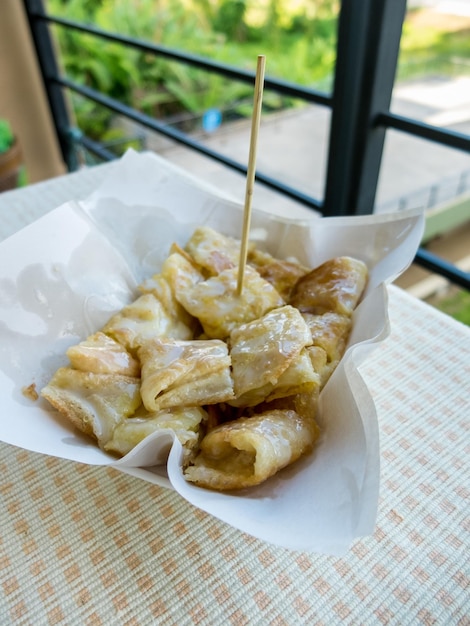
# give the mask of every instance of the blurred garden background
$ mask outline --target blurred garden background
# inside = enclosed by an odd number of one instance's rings
[[[327,92],[331,91],[335,57],[337,20],[340,4],[338,0],[46,0],[46,7],[52,14],[93,25],[104,30],[130,36],[205,57],[245,69],[254,69],[257,55],[265,54],[268,60],[267,74]],[[55,27],[63,69],[70,77],[110,95],[148,114],[179,125],[185,130],[195,129],[206,111],[218,109],[224,122],[251,113],[251,88],[195,68],[149,55],[131,48],[101,41],[89,35]],[[403,32],[397,80],[401,81],[432,76],[470,75],[470,6],[468,17],[429,11],[429,2],[410,2]],[[74,108],[80,128],[92,137],[112,141],[118,132],[112,123],[112,114],[96,104],[74,95]],[[269,111],[305,105],[267,92],[263,106]]]

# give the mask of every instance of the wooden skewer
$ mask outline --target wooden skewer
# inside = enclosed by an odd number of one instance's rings
[[[254,107],[252,119],[249,156],[247,174],[243,222],[237,288],[237,293],[240,297],[243,289],[243,283],[246,264],[251,218],[251,208],[254,185],[257,147],[257,143],[261,113],[264,81],[265,65],[266,58],[263,54],[258,56],[254,92]]]

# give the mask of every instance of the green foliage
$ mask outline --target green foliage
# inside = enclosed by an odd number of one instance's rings
[[[470,292],[463,290],[464,289],[451,288],[448,294],[444,296],[435,297],[430,300],[430,304],[464,324],[470,326]]]
[[[225,35],[232,40],[242,42],[246,40],[248,32],[248,28],[245,21],[246,5],[245,0],[222,0],[218,9],[212,19],[212,26],[214,30]]]
[[[93,36],[57,27],[55,32],[59,45],[61,62],[65,71],[71,78],[156,117],[166,117],[185,111],[203,110],[214,103],[216,99],[226,92],[232,94],[240,90],[222,88],[219,77],[209,76],[200,71],[121,45],[107,42]],[[217,42],[215,35],[210,33],[204,15],[198,16],[180,4],[154,0],[128,0],[89,2],[82,0],[49,0],[48,9],[54,15],[64,15],[75,20],[95,25],[101,29],[176,48],[180,47],[181,42],[191,42],[196,52],[207,55]],[[72,94],[73,107],[79,127],[92,138],[98,138],[108,131],[113,117],[111,112],[93,102]]]
[[[0,154],[7,151],[12,145],[14,141],[14,136],[10,125],[8,121],[4,119],[0,119]]]
[[[262,4],[254,0],[48,0],[47,8],[52,14],[63,15],[75,20],[93,24],[105,30],[131,36],[204,56],[244,68],[254,69],[258,53],[265,53],[269,57],[268,74],[307,84],[323,81],[331,72],[335,45],[337,0],[314,0],[307,5],[315,8],[315,14],[307,15],[306,11],[294,13],[288,0],[273,0]],[[198,114],[215,105],[222,109],[250,95],[250,88],[202,71],[115,44],[111,44],[82,33],[56,27],[55,32],[59,42],[63,67],[72,78],[158,117],[166,117],[185,111]],[[92,125],[102,126],[104,121],[94,105],[76,104],[80,126],[93,136]]]
[[[46,0],[49,13],[98,26],[102,29],[195,54],[245,69],[255,70],[257,56],[262,53],[267,56],[267,75],[327,91],[331,88],[336,54],[337,19],[340,0],[147,0]],[[55,25],[54,32],[59,43],[60,60],[67,75],[78,82],[89,86],[158,119],[164,119],[169,123],[188,117],[198,118],[208,109],[216,107],[229,117],[235,115],[250,116],[252,111],[252,87],[205,71]],[[431,72],[449,73],[455,57],[468,58],[468,29],[450,33],[438,24],[430,27],[412,18],[420,16],[419,11],[410,11],[404,25],[399,68],[399,79]],[[114,134],[112,111],[72,93],[71,97],[78,125],[88,136],[101,140]],[[270,110],[303,104],[265,89],[262,106]]]
[[[463,22],[462,28],[449,30],[445,22],[441,24],[437,23],[420,25],[418,20],[412,19],[419,17],[423,10],[417,10],[409,12],[409,17],[404,24],[400,52],[398,71],[398,78],[402,80],[432,75],[450,75],[454,74],[465,75],[470,74],[470,65],[468,61],[470,34],[467,22]]]

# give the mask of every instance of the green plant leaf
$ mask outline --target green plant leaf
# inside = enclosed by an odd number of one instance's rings
[[[14,141],[14,136],[10,125],[8,121],[4,119],[0,119],[0,153],[5,152],[11,147]]]

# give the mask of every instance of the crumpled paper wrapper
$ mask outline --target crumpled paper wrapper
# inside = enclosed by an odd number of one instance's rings
[[[367,262],[371,274],[365,296],[355,312],[354,327],[345,357],[322,392],[318,420],[323,433],[315,451],[258,487],[230,494],[210,492],[186,482],[181,471],[182,447],[169,430],[151,435],[120,461],[100,450],[95,443],[75,430],[43,399],[31,400],[23,390],[31,384],[39,391],[58,367],[68,362],[64,351],[102,326],[112,314],[136,297],[135,285],[158,270],[174,240],[183,246],[197,225],[206,224],[236,238],[241,235],[243,207],[153,154],[138,154],[129,150],[106,180],[85,202],[68,202],[0,244],[0,393],[2,398],[1,441],[33,451],[93,465],[110,465],[145,480],[175,489],[187,501],[233,526],[262,540],[292,549],[339,555],[345,553],[353,540],[374,532],[379,492],[379,444],[375,405],[356,368],[374,345],[389,334],[386,284],[396,278],[411,263],[421,239],[424,221],[421,209],[387,215],[289,220],[253,210],[251,232],[258,245],[280,258],[294,257],[311,268],[336,255],[353,255]]]

